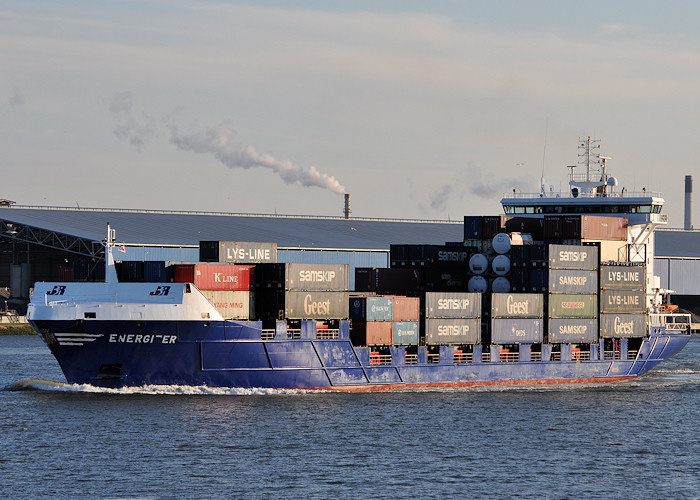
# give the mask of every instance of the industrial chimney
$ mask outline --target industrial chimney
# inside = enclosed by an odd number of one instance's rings
[[[685,178],[685,209],[684,230],[693,230],[692,219],[692,176],[688,174]]]
[[[350,195],[349,193],[345,193],[344,198],[345,202],[344,213],[345,220],[350,218],[351,211],[350,204]]]

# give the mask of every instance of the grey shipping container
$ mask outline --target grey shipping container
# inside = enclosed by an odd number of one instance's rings
[[[277,243],[261,242],[214,241],[200,241],[200,261],[205,262],[249,263],[272,263],[277,262]]]
[[[481,332],[481,320],[478,318],[429,318],[425,320],[425,340],[426,344],[475,344],[480,342]]]
[[[476,293],[428,292],[425,293],[425,318],[480,318],[482,305],[481,294]]]
[[[552,343],[579,343],[577,342],[593,343],[598,340],[598,320],[594,318],[579,318],[577,319],[549,319],[548,324],[548,340]]]
[[[495,318],[491,320],[491,334],[492,342],[497,344],[516,343],[538,343],[542,342],[543,336],[542,325],[543,319],[511,318]]]
[[[419,321],[393,321],[392,339],[394,345],[417,345],[419,340]]]
[[[285,317],[289,319],[348,319],[349,315],[349,296],[348,292],[336,291],[287,291],[285,294]]]
[[[288,263],[284,266],[286,275],[285,284],[285,290],[324,291],[345,291],[349,289],[349,266],[345,264],[320,264],[298,263]]]
[[[593,294],[597,293],[598,287],[598,274],[596,271],[551,269],[549,272],[549,284],[548,289],[549,293],[582,294]]]
[[[548,308],[550,318],[593,318],[597,316],[598,310],[598,295],[574,294],[550,294],[548,298],[549,305]]]
[[[646,314],[600,314],[600,336],[604,338],[618,338],[641,337],[645,336],[647,332],[646,323],[647,318]]]
[[[355,321],[365,321],[369,322],[384,321],[393,321],[393,297],[387,297],[377,296],[375,297],[350,297],[349,303],[350,311],[350,318]]]
[[[492,303],[491,312],[493,318],[543,318],[543,298],[542,294],[528,293],[493,293],[491,296]]]
[[[646,285],[645,278],[645,267],[641,266],[611,266],[603,265],[600,270],[600,286],[604,289],[625,289],[644,290]]]
[[[627,313],[642,312],[646,311],[645,296],[645,292],[636,290],[602,290],[600,295],[601,299],[601,313],[612,313],[610,312]]]
[[[549,267],[552,269],[569,269],[596,270],[598,267],[598,249],[596,246],[588,245],[581,246],[577,245],[555,245],[549,245]]]

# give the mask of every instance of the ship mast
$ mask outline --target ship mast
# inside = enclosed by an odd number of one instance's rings
[[[580,196],[584,197],[607,196],[606,189],[608,185],[608,179],[606,171],[606,163],[611,157],[600,156],[600,140],[594,140],[589,136],[585,139],[580,139],[579,143],[578,166],[586,167],[586,174],[574,174],[574,170],[577,166],[567,166],[570,170],[570,180],[571,192],[574,197]]]

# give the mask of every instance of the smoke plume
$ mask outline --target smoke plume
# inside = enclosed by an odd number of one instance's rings
[[[259,152],[252,146],[243,147],[235,142],[236,132],[229,120],[213,127],[209,127],[197,132],[189,133],[181,133],[175,112],[166,115],[159,121],[145,112],[135,113],[133,107],[133,96],[131,92],[114,94],[109,106],[109,111],[117,122],[114,133],[118,139],[130,142],[140,153],[148,141],[155,137],[162,136],[161,132],[169,133],[169,142],[180,150],[210,155],[231,169],[267,168],[274,172],[287,184],[295,184],[307,187],[320,187],[339,194],[345,193],[345,187],[334,177],[320,171],[314,166],[302,167],[289,160],[280,160],[268,154]]]
[[[109,107],[111,114],[118,120],[119,124],[114,130],[114,134],[121,140],[125,140],[134,146],[141,153],[148,140],[157,135],[156,128],[156,120],[145,112],[135,115],[133,111],[133,97],[131,92],[123,92],[115,95],[112,100]]]
[[[250,145],[244,148],[240,148],[235,141],[236,132],[230,122],[223,122],[217,126],[206,129],[200,132],[189,134],[182,134],[176,125],[169,125],[171,133],[170,142],[180,149],[201,154],[210,154],[222,163],[230,168],[240,168],[244,169],[259,168],[266,168],[271,170],[281,178],[286,184],[296,184],[307,187],[320,187],[342,195],[346,191],[336,178],[321,172],[314,166],[302,167],[288,160],[279,160],[268,154],[258,152]]]
[[[450,201],[457,199],[462,202],[472,196],[484,199],[492,200],[515,188],[525,191],[536,192],[535,185],[535,179],[529,176],[510,178],[497,177],[490,172],[485,175],[482,174],[481,170],[471,162],[468,168],[457,174],[453,180],[435,189],[429,196],[431,209],[440,212],[446,210]]]

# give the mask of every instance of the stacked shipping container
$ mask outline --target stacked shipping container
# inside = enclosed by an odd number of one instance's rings
[[[212,304],[224,319],[234,319],[247,320],[255,318],[255,295],[253,290],[255,273],[255,265],[219,264],[197,263],[199,264],[180,264],[172,266],[173,281],[179,283],[193,283]]]
[[[257,316],[259,320],[270,321],[289,319],[314,319],[318,320],[349,319],[348,289],[349,277],[349,265],[343,264],[269,263],[271,264],[258,264],[256,278],[257,304]]]
[[[549,245],[548,314],[548,341],[554,343],[592,343],[598,340],[598,302],[597,298],[599,253],[597,246],[561,245]]]
[[[481,342],[481,313],[482,303],[480,293],[464,293],[426,292],[424,298],[424,321],[425,343],[429,345],[434,344],[476,344]]]
[[[417,345],[419,341],[420,302],[418,297],[392,296],[354,296],[349,298],[349,312],[352,323],[352,332],[351,337],[355,345],[383,346],[390,345]]]
[[[541,343],[543,338],[543,294],[523,293],[492,293],[491,298],[491,341],[495,344]]]
[[[600,271],[601,281],[600,285],[601,289],[600,296],[601,306],[600,323],[600,336],[604,338],[619,338],[642,337],[646,334],[645,266],[626,265],[602,265]]]

